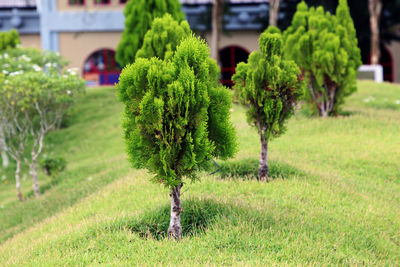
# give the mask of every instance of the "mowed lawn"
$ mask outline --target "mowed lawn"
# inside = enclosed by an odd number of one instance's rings
[[[29,176],[24,180],[23,191],[27,199],[23,204],[17,201],[11,170],[0,173],[9,177],[0,179],[0,266],[86,266],[111,265],[116,266],[139,265],[354,265],[392,266],[400,264],[400,86],[367,82],[358,82],[358,91],[347,100],[342,117],[324,119],[308,116],[301,110],[288,122],[288,132],[270,143],[269,154],[272,182],[267,183],[259,182],[254,178],[259,154],[259,140],[255,130],[246,124],[244,108],[233,105],[232,120],[238,129],[239,151],[235,158],[226,162],[218,161],[221,168],[216,174],[201,173],[201,181],[184,184],[182,197],[184,209],[182,216],[185,234],[181,242],[166,239],[164,233],[168,224],[169,196],[166,187],[149,182],[151,175],[144,170],[132,170],[126,159],[120,126],[122,107],[117,101],[114,88],[90,88],[84,98],[79,101],[70,115],[68,127],[52,133],[47,140],[51,147],[45,153],[66,157],[68,164],[67,170],[55,180],[39,175],[44,192],[40,200],[32,197]]]

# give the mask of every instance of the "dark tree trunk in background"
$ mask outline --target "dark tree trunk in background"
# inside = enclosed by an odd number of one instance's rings
[[[182,211],[180,197],[180,191],[182,187],[182,183],[174,188],[173,187],[170,194],[171,200],[171,207],[170,224],[168,230],[168,237],[170,238],[172,237],[176,239],[176,240],[180,240],[182,237],[181,214]]]
[[[380,15],[381,17],[382,4],[381,0],[369,0],[368,3],[368,7],[370,15],[370,19],[371,41],[371,52],[370,50],[371,58],[371,64],[374,65],[379,64],[380,54],[380,40],[379,25]]]
[[[279,11],[279,7],[281,0],[270,0],[269,3],[269,25],[277,26]]]
[[[224,4],[224,0],[213,0],[212,17],[212,26],[211,47],[211,57],[217,61],[218,64],[219,62],[219,45],[220,35],[222,31],[222,21]]]

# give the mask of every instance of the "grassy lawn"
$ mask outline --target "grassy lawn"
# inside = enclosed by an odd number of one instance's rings
[[[323,119],[307,116],[301,111],[289,121],[287,133],[270,143],[269,157],[273,182],[261,183],[254,179],[260,147],[256,131],[247,125],[243,107],[233,106],[232,119],[238,131],[240,150],[236,157],[226,162],[220,161],[221,170],[214,175],[202,174],[200,182],[184,184],[182,197],[184,209],[182,214],[185,234],[181,242],[169,241],[163,233],[169,222],[169,201],[168,190],[160,185],[149,182],[151,176],[145,170],[132,170],[126,160],[120,125],[122,105],[118,103],[113,88],[89,88],[87,95],[76,105],[69,120],[70,126],[51,134],[47,140],[52,148],[52,154],[65,157],[68,162],[67,170],[55,181],[40,174],[41,184],[45,191],[40,199],[32,198],[29,178],[23,181],[24,194],[28,198],[23,204],[17,201],[11,170],[0,172],[0,266],[36,266],[139,265],[277,265],[399,265],[400,258],[400,86],[359,81],[359,91],[349,98],[345,106],[346,115],[336,118]]]

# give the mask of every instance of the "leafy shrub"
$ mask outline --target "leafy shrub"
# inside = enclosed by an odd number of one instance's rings
[[[14,48],[17,47],[18,44],[20,44],[20,40],[19,35],[17,31],[13,29],[9,32],[0,32],[0,51],[10,48]]]
[[[30,174],[33,180],[34,192],[36,196],[40,195],[37,170],[38,166],[38,158],[45,146],[44,139],[47,133],[60,125],[63,117],[78,95],[84,92],[85,84],[73,69],[64,70],[67,62],[61,58],[59,54],[51,52],[44,52],[34,49],[10,48],[3,51],[0,55],[0,128],[4,136],[4,143],[10,156],[16,161],[15,179],[19,198],[23,200],[20,191],[20,174],[22,161],[29,162]]]
[[[39,164],[43,171],[49,176],[54,176],[61,172],[65,170],[66,166],[66,161],[64,158],[58,157],[49,157],[42,159]]]

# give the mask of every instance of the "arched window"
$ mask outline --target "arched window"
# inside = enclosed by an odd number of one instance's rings
[[[83,77],[87,80],[89,84],[98,85],[112,85],[118,81],[119,76],[121,69],[117,62],[115,60],[115,51],[108,49],[104,49],[93,52],[87,59],[84,64],[83,69]]]
[[[221,75],[221,83],[225,85],[225,86],[232,87],[233,83],[231,79],[234,73],[235,73],[235,69],[238,63],[243,62],[247,62],[247,60],[249,53],[244,49],[240,47],[236,46],[229,46],[220,50],[219,55],[220,55]]]

